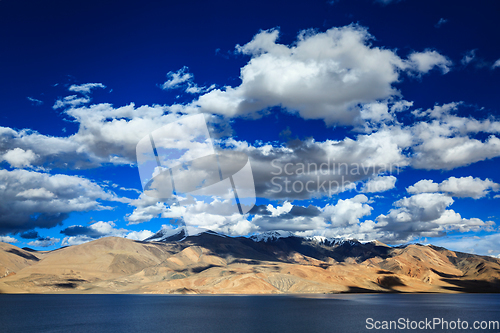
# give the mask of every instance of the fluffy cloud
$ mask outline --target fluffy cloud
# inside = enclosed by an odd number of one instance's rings
[[[387,215],[380,215],[374,220],[361,220],[370,215],[373,209],[367,196],[360,194],[348,199],[340,199],[334,204],[328,204],[323,207],[310,206],[306,207],[294,205],[287,201],[280,205],[255,206],[247,215],[234,214],[231,208],[233,204],[230,200],[213,199],[209,201],[199,201],[194,198],[179,198],[179,200],[188,200],[188,204],[169,206],[144,197],[138,199],[134,203],[136,209],[131,216],[144,217],[144,221],[152,218],[146,214],[148,209],[152,209],[151,216],[170,219],[173,224],[186,225],[188,232],[193,233],[208,229],[236,236],[272,230],[283,230],[306,236],[345,237],[367,241],[376,239],[390,243],[406,242],[419,237],[440,237],[452,231],[466,232],[491,229],[493,222],[489,221],[485,222],[475,218],[467,219],[449,208],[454,201],[450,196],[440,193],[420,193],[397,201]],[[76,244],[107,235],[113,235],[135,239],[141,238],[123,229],[117,230],[113,228],[104,232],[99,232],[91,227],[73,226],[62,231],[69,236],[63,240],[63,244]],[[143,235],[150,235],[150,231],[145,231]],[[422,189],[421,183],[414,186]],[[138,219],[134,223],[143,222]]]
[[[140,194],[139,198],[130,202],[130,205],[135,207],[132,213],[126,216],[125,219],[127,221],[132,225],[150,221],[152,219],[159,216],[161,213],[165,212],[167,208],[164,203],[160,202],[155,198],[149,197],[144,194]]]
[[[250,232],[255,231],[253,227],[247,228],[246,225],[248,224],[246,219],[247,215],[243,215],[234,212],[234,202],[230,199],[215,198],[209,202],[203,201],[188,197],[184,199],[189,202],[182,202],[178,205],[167,207],[160,217],[172,219],[170,223],[185,224],[190,230],[207,229],[222,232],[231,235],[240,235],[241,230]]]
[[[244,142],[230,139],[223,142],[227,149],[243,152],[249,156],[253,171],[258,195],[267,196],[271,198],[306,198],[333,194],[352,188],[353,183],[368,178],[381,172],[390,172],[408,165],[410,160],[402,151],[412,144],[411,132],[396,126],[382,128],[374,133],[359,135],[354,139],[346,138],[340,141],[329,140],[322,142],[311,140],[301,141],[295,140],[282,147],[274,147],[268,144],[258,147],[252,146]],[[37,158],[28,160],[34,165],[46,168],[61,167],[78,169],[98,166],[103,163],[135,163],[136,144],[143,137],[152,131],[181,117],[179,114],[168,113],[164,107],[154,107],[144,106],[136,109],[131,105],[115,109],[105,103],[86,107],[66,110],[81,124],[78,133],[66,138],[51,137],[28,131],[16,131],[6,128],[0,128],[0,150],[8,151],[17,149],[34,154]],[[301,182],[295,188],[287,191],[284,181]],[[293,175],[282,174],[276,175],[276,171],[283,170],[286,164]],[[137,211],[128,221],[144,221]],[[300,173],[300,168],[304,165],[314,168]],[[326,164],[327,172],[319,172]],[[15,163],[28,162],[18,159]],[[217,118],[208,117],[209,122]],[[274,177],[277,184],[271,184]],[[220,124],[219,128],[224,128],[224,124]],[[304,185],[301,190],[299,185]]]
[[[408,165],[409,161],[403,150],[411,144],[411,134],[396,127],[389,129],[383,129],[371,134],[358,135],[355,141],[349,138],[339,141],[329,140],[322,142],[317,142],[312,139],[304,141],[296,140],[289,142],[286,146],[276,147],[269,145],[257,147],[249,145],[245,142],[232,141],[235,150],[243,152],[248,155],[251,161],[257,195],[269,198],[282,199],[292,198],[299,199],[328,196],[354,188],[356,182],[365,180],[380,173],[393,172]],[[388,177],[385,181],[393,179]]]
[[[419,181],[413,185],[407,188],[407,192],[411,194],[428,193],[432,193],[440,191],[439,190],[439,185],[438,183],[434,183],[433,180],[428,180],[424,179]]]
[[[417,117],[429,117],[430,121],[424,121],[418,122],[406,128],[412,135],[413,140],[412,147],[412,166],[423,169],[442,169],[447,170],[500,156],[500,140],[495,134],[500,133],[500,122],[493,119],[478,120],[471,118],[460,117],[452,114],[462,103],[448,103],[425,111],[417,110],[413,112]],[[481,140],[473,136],[479,133],[490,135],[485,139]]]
[[[150,237],[154,235],[154,233],[148,230],[143,230],[139,231],[131,231],[124,237],[129,239],[141,241]]]
[[[133,212],[129,215],[127,215],[125,219],[131,224],[136,224],[150,221],[152,219],[159,216],[163,212],[167,209],[163,203],[154,203],[154,205],[143,207],[139,207],[135,208]]]
[[[216,87],[213,85],[208,88],[204,87],[200,87],[195,83],[193,81],[194,75],[188,72],[188,67],[185,66],[176,72],[169,71],[171,72],[167,73],[168,80],[164,82],[160,87],[164,90],[183,88],[187,93],[193,94],[197,94],[208,91]]]
[[[287,201],[280,206],[267,205],[254,207],[250,215],[229,214],[227,208],[229,201],[214,200],[210,203],[197,201],[193,205],[181,207],[170,207],[161,217],[172,218],[182,216],[183,221],[189,230],[197,231],[201,229],[208,229],[236,236],[257,232],[262,232],[274,230],[282,230],[297,233],[316,235],[318,234],[325,235],[325,229],[329,235],[346,236],[352,236],[353,230],[359,230],[360,218],[369,215],[373,209],[368,204],[368,198],[364,195],[358,195],[350,199],[338,200],[336,204],[329,204],[322,208],[311,205],[307,207],[293,205]]]
[[[425,110],[419,109],[412,111],[412,115],[413,114],[418,118],[424,117],[428,117],[432,119],[438,119],[442,118],[451,114],[451,112],[456,111],[460,105],[464,105],[463,104],[462,102],[450,102],[452,103],[448,103],[441,105],[436,104],[432,109],[429,109]]]
[[[495,136],[491,136],[483,142],[483,141],[464,136],[445,137],[447,136],[436,135],[435,137],[427,139],[420,144],[413,148],[414,152],[412,162],[413,167],[423,169],[448,170],[463,166],[469,165],[473,163],[500,156],[500,139]]]
[[[94,223],[89,226],[75,225],[68,227],[60,231],[60,233],[69,236],[75,236],[84,235],[93,238],[97,238],[105,236],[123,236],[128,231],[124,229],[113,229],[117,225],[113,222],[104,222],[100,221]]]
[[[406,60],[402,59],[393,51],[372,46],[369,41],[373,38],[363,26],[350,25],[343,27],[330,29],[323,33],[311,31],[301,31],[296,42],[291,46],[277,43],[279,32],[276,28],[260,32],[248,43],[236,48],[238,52],[252,56],[251,60],[241,70],[241,86],[213,90],[201,96],[195,104],[204,112],[221,114],[227,117],[246,116],[257,117],[270,107],[281,106],[290,112],[297,113],[304,119],[322,119],[329,124],[355,125],[362,123],[360,105],[396,98],[400,94],[392,85],[399,81],[400,71],[416,72],[420,74],[426,73],[435,67],[440,67],[444,73],[449,70],[450,61],[435,51],[415,52]],[[385,112],[365,112],[365,120],[373,113],[375,121],[389,117]]]
[[[491,230],[493,222],[489,221],[485,222],[477,218],[465,219],[448,207],[455,201],[450,197],[440,193],[421,193],[395,202],[395,208],[389,211],[388,215],[379,215],[374,221],[361,219],[370,215],[373,209],[369,204],[368,198],[364,195],[357,195],[351,199],[338,200],[336,204],[329,204],[319,209],[313,206],[306,207],[294,206],[290,209],[289,204],[271,209],[262,205],[253,210],[254,217],[250,218],[249,222],[257,231],[278,230],[290,231],[302,236],[316,236],[354,238],[365,241],[377,239],[389,243],[397,243],[406,242],[419,237],[437,237],[445,235],[451,231],[462,232],[484,230]],[[276,211],[289,211],[286,213],[271,215]]]
[[[268,211],[270,212],[272,217],[279,216],[283,214],[289,213],[293,207],[293,205],[289,202],[285,202],[281,207],[279,206],[275,208],[270,204],[267,207]]]
[[[362,190],[368,194],[394,189],[396,177],[384,174],[410,166],[426,169],[451,169],[500,155],[500,122],[490,119],[478,120],[452,115],[464,103],[449,103],[426,110],[415,110],[416,123],[405,125],[397,122],[397,113],[408,109],[413,103],[402,99],[394,85],[401,80],[401,74],[422,75],[436,68],[445,73],[450,70],[451,62],[436,51],[414,52],[404,60],[393,51],[371,45],[372,37],[363,26],[352,25],[321,32],[303,31],[294,45],[278,44],[278,30],[262,31],[250,42],[237,48],[237,52],[251,56],[250,60],[241,70],[241,85],[207,92],[190,105],[146,106],[137,107],[133,104],[116,108],[109,104],[88,105],[92,89],[106,87],[97,83],[70,86],[69,90],[79,94],[65,97],[54,104],[79,125],[78,132],[66,137],[50,137],[28,130],[16,130],[0,127],[0,158],[14,168],[87,168],[107,164],[135,164],[136,143],[152,131],[183,117],[185,113],[207,112],[232,117],[244,116],[259,117],[271,106],[280,106],[307,119],[323,119],[329,124],[354,125],[364,133],[341,140],[293,140],[281,146],[269,144],[254,145],[232,139],[220,142],[227,149],[245,153],[250,159],[258,196],[279,200],[327,197],[355,188],[357,182],[366,181]],[[213,229],[235,235],[278,229],[304,233],[399,241],[421,236],[441,235],[450,230],[470,231],[487,228],[490,223],[475,219],[464,219],[448,207],[454,202],[450,196],[480,198],[499,187],[493,182],[470,177],[452,178],[440,184],[424,180],[407,189],[415,196],[399,200],[388,214],[372,220],[359,221],[373,211],[365,195],[360,195],[321,207],[303,207],[287,202],[280,206],[257,207],[253,217],[229,213],[230,202],[224,198],[210,202],[196,201],[186,207],[175,207],[144,196],[129,202],[135,210],[124,218],[131,224],[146,222],[158,216],[175,219],[182,216],[188,226]],[[47,174],[20,170],[0,170],[0,233],[19,232],[37,227],[49,228],[58,224],[71,212],[107,208],[99,200],[119,200],[95,184],[80,177]],[[73,226],[65,229],[63,244],[70,245],[109,235],[140,239],[151,231],[130,232],[107,221],[87,226]],[[184,88],[191,93],[206,92],[193,83],[193,75],[184,69],[169,73],[163,89]],[[220,116],[207,115],[208,120],[224,126]],[[490,137],[482,140],[474,136],[486,132]]]
[[[371,164],[374,168],[396,162],[400,167],[410,164],[416,168],[433,169],[451,169],[500,155],[500,140],[494,135],[483,141],[470,137],[476,133],[500,133],[500,123],[491,119],[479,120],[454,116],[450,113],[456,110],[461,103],[449,103],[424,111],[416,109],[413,113],[418,117],[429,117],[432,121],[403,126],[398,124],[382,125],[371,135],[360,135],[354,140],[347,138],[341,141],[309,142],[298,142],[290,144],[286,149],[248,146],[247,152],[251,154],[257,168],[257,174],[265,179],[257,185],[258,190],[269,190],[270,182],[269,171],[274,170],[269,165],[271,155],[276,156],[281,167],[292,160],[297,165],[299,158],[319,164],[327,160],[315,157],[318,150],[329,154],[341,152],[340,162],[369,164],[370,156],[380,156],[389,162],[376,166]],[[0,128],[0,153],[4,160],[17,167],[72,168],[78,169],[98,166],[104,163],[123,164],[135,164],[135,146],[140,139],[152,131],[181,117],[177,112],[198,112],[198,108],[191,106],[143,106],[136,108],[133,104],[116,108],[106,103],[84,107],[71,107],[63,111],[80,125],[78,132],[68,137],[50,137],[27,130],[17,131],[7,128]],[[359,38],[368,32],[357,26],[350,26],[318,34],[304,33],[296,46],[290,47],[276,43],[277,30],[262,32],[251,42],[238,48],[243,52],[252,54],[254,58],[246,65],[251,67],[263,57],[279,57],[283,55],[294,58],[294,63],[302,61],[299,55],[304,57],[316,47],[321,49],[320,41],[334,39],[329,44],[331,56],[344,59],[344,51],[350,54],[349,38],[353,38],[353,48],[359,47],[362,51],[371,56],[389,57],[393,53],[361,44]],[[393,120],[393,114],[411,107],[411,102],[401,101],[393,102],[365,102],[359,108],[359,119],[365,121],[365,129],[369,132],[374,129],[366,126],[366,122],[372,121],[379,124]],[[209,116],[208,120],[214,122],[229,134],[229,127],[217,117]],[[349,182],[363,180],[377,172],[366,173],[361,177],[345,177]],[[252,75],[266,81],[271,70]],[[400,59],[401,66],[410,70],[413,65],[411,60],[404,61]],[[237,147],[245,146],[245,142],[233,141]],[[327,181],[339,180],[335,177],[324,177]],[[246,85],[244,78],[242,85],[236,89],[242,90]],[[293,66],[285,68],[293,75]],[[331,92],[323,95],[333,98]],[[287,198],[282,195],[274,196],[268,192],[273,197]],[[311,45],[312,49],[307,51],[306,45]],[[304,152],[293,151],[306,148]],[[308,197],[302,190],[302,197]],[[333,75],[332,81],[339,76]],[[388,82],[388,91],[392,89]],[[273,84],[271,88],[280,85]]]
[[[431,180],[422,180],[407,188],[408,193],[414,194],[423,193],[443,192],[455,197],[470,197],[476,199],[478,199],[486,196],[491,190],[496,191],[500,188],[500,185],[488,179],[482,180],[479,178],[474,178],[471,176],[458,178],[451,177],[439,184],[435,183]]]
[[[119,164],[136,164],[136,146],[139,141],[153,131],[165,125],[173,123],[178,119],[186,116],[176,112],[173,107],[159,106],[142,106],[137,108],[132,104],[114,109],[110,104],[97,104],[86,107],[69,108],[64,111],[68,116],[72,117],[79,126],[78,132],[68,137],[56,137],[44,135],[28,130],[17,131],[10,128],[0,127],[0,157],[6,160],[5,153],[10,161],[18,165],[29,162],[33,166],[41,166],[47,169],[56,168],[64,168],[81,169],[99,166],[106,163]],[[206,115],[207,122],[213,124],[215,129],[211,134],[215,136],[230,133],[229,125],[217,116]],[[179,132],[187,128],[177,128]]]
[[[111,209],[101,204],[100,200],[108,200],[117,201],[121,200],[111,193],[104,191],[101,187],[87,179],[77,176],[57,175],[16,169],[12,171],[0,170],[0,234],[15,233],[30,230],[36,227],[43,228],[50,228],[60,224],[68,217],[69,213],[94,210]]]
[[[470,197],[476,199],[482,198],[488,194],[490,190],[497,191],[500,187],[500,185],[494,182],[489,179],[482,180],[479,178],[474,178],[471,176],[458,178],[452,177],[442,182],[439,186],[440,191],[447,193],[455,197]]]
[[[64,99],[57,100],[55,104],[53,105],[53,109],[56,109],[70,107],[76,107],[85,104],[90,103],[91,99],[87,97],[79,97],[76,95],[71,95],[63,98]]]
[[[77,236],[66,237],[61,241],[61,245],[64,246],[69,246],[82,244],[91,241],[95,239],[93,238],[88,236],[82,235]]]
[[[145,106],[135,109],[134,104],[115,109],[108,103],[79,108],[73,108],[65,111],[80,124],[79,132],[68,137],[55,137],[43,135],[29,130],[16,131],[10,128],[0,127],[0,157],[16,167],[28,166],[32,164],[49,168],[61,167],[79,169],[99,166],[104,163],[125,164],[135,163],[135,148],[138,141],[147,134],[161,126],[175,120],[178,116],[174,114],[166,114],[165,108],[157,106],[153,107]]]
[[[443,74],[449,73],[452,62],[444,56],[440,54],[434,50],[428,50],[424,52],[415,52],[409,55],[409,59],[415,71],[420,74],[427,73],[431,70],[436,67],[440,68]]]
[[[188,66],[187,68],[186,66],[176,72],[172,72],[172,71],[167,74],[168,80],[162,84],[161,88],[165,90],[177,88],[181,85],[185,83],[189,82],[193,79],[194,75],[188,72]]]
[[[370,215],[373,208],[367,204],[368,200],[367,196],[360,194],[351,199],[339,200],[336,205],[328,205],[323,208],[322,213],[323,211],[322,217],[323,216],[331,223],[331,227],[337,228],[355,224],[359,223],[359,219],[367,215]]]
[[[496,60],[492,66],[492,69],[494,69],[498,67],[500,67],[500,59]]]
[[[388,103],[375,102],[377,103],[369,103],[365,104],[360,107],[360,118],[364,121],[365,131],[368,132],[370,131],[370,125],[375,124],[388,123],[394,120],[394,104],[392,108],[390,108]],[[363,127],[358,125],[357,129],[361,129]],[[399,100],[398,103],[402,103]]]
[[[9,236],[0,236],[0,242],[11,243],[16,243],[18,242],[17,239],[14,238]]]
[[[450,197],[441,193],[420,193],[397,201],[393,204],[398,208],[391,209],[388,214],[378,216],[376,220],[381,224],[378,228],[385,232],[381,239],[387,242],[402,242],[409,241],[417,237],[437,237],[445,235],[449,231],[457,231],[461,232],[478,231],[482,229],[489,230],[494,223],[490,221],[485,222],[476,218],[467,219],[463,218],[457,213],[450,209],[446,209],[455,201]]]
[[[15,148],[10,150],[9,150],[0,157],[3,160],[9,163],[13,167],[17,168],[28,167],[37,159],[37,155],[30,150],[24,150],[20,148]]]
[[[397,178],[393,176],[376,176],[366,182],[362,190],[363,192],[370,193],[384,192],[394,188],[397,180]]]
[[[80,93],[86,95],[92,92],[90,91],[97,88],[105,89],[107,87],[101,83],[85,83],[87,84],[76,85],[74,84],[70,86],[68,90],[74,92]]]
[[[16,167],[31,166],[58,167],[82,168],[97,164],[92,162],[93,159],[74,141],[72,137],[66,138],[46,136],[29,130],[24,130],[18,131],[4,127],[0,127],[0,153],[1,159]]]
[[[417,238],[426,237],[441,237],[452,231],[463,232],[485,230],[491,231],[494,223],[490,221],[485,222],[476,218],[467,219],[462,217],[454,211],[448,208],[453,202],[452,198],[440,193],[422,193],[408,198],[404,198],[394,203],[395,207],[386,215],[380,215],[374,220],[361,220],[371,214],[372,209],[366,196],[358,195],[350,199],[338,200],[335,205],[329,204],[321,208],[310,206],[307,209],[311,214],[296,212],[307,208],[298,206],[293,206],[290,213],[272,217],[262,206],[254,210],[256,216],[249,221],[262,231],[279,229],[290,231],[303,236],[315,236],[353,238],[364,241],[378,240],[393,244],[410,241]]]
[[[90,226],[75,225],[65,228],[60,233],[66,235],[62,241],[62,245],[77,245],[96,239],[104,237],[121,237],[136,240],[143,240],[153,235],[153,232],[149,231],[149,230],[133,231],[121,228],[116,228],[116,224],[112,221],[106,222],[101,221],[88,225]]]
[[[328,140],[324,142],[317,142],[313,140],[301,141],[297,140],[290,142],[285,146],[276,147],[269,144],[255,147],[245,142],[230,140],[226,141],[228,149],[243,153],[248,156],[251,162],[256,192],[257,196],[276,199],[308,199],[316,197],[327,197],[345,191],[355,189],[358,181],[370,179],[363,189],[367,192],[384,191],[393,188],[396,180],[395,176],[385,176],[377,177],[378,173],[394,172],[408,165],[408,159],[402,152],[411,140],[407,133],[396,129],[379,131],[368,135],[359,135],[355,140],[347,138],[341,141]],[[130,224],[146,222],[158,216],[166,211],[167,207],[164,203],[160,203],[155,199],[143,195],[129,203],[136,208],[126,219]]]
[[[28,244],[29,246],[40,247],[47,247],[52,246],[59,242],[61,240],[58,238],[47,237],[43,238],[38,238],[37,240],[29,242]]]

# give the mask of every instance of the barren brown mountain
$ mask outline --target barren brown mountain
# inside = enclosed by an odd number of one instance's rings
[[[352,241],[301,238],[292,236],[286,237],[269,237],[265,239],[238,237],[229,237],[211,232],[207,232],[194,236],[175,235],[158,242],[142,242],[113,237],[103,238],[83,244],[46,252],[23,249],[0,242],[0,293],[140,293],[249,294],[374,292],[500,292],[500,259],[456,252],[432,246],[414,245],[390,247],[379,242],[363,243]]]

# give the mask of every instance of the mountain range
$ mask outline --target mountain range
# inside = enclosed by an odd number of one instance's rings
[[[452,251],[431,245],[414,244],[392,247],[376,241],[372,242],[320,237],[298,237],[290,233],[277,231],[246,237],[232,237],[211,231],[188,236],[183,228],[172,231],[162,230],[143,242],[114,237],[101,238],[84,244],[66,247],[51,251],[37,251],[0,242],[0,293],[126,293],[159,294],[185,293],[200,294],[277,294],[379,292],[444,293],[469,292],[500,292],[500,259]]]

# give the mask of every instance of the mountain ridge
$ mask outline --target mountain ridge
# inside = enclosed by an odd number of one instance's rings
[[[136,241],[114,237],[106,237],[82,244],[51,251],[28,251],[0,242],[0,293],[140,293],[251,294],[377,292],[500,292],[500,259],[457,252],[430,245],[412,244],[400,247],[390,247],[380,242],[338,241],[326,241],[322,238],[300,237],[280,233],[268,235],[277,237],[231,237],[209,231],[190,236],[184,235],[179,231],[172,235],[183,236],[174,241],[170,236],[152,238],[148,241]]]

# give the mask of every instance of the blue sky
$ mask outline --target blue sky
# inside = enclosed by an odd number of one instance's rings
[[[364,240],[378,239],[391,244],[414,242],[432,243],[456,250],[500,256],[498,208],[500,181],[497,170],[500,153],[498,95],[500,75],[499,26],[495,23],[500,7],[496,1],[471,2],[402,0],[268,1],[245,3],[226,1],[188,3],[95,1],[79,2],[0,1],[0,81],[0,239],[24,247],[51,249],[112,235],[134,239],[146,238],[181,213],[190,227],[203,227],[234,235],[245,235],[279,229],[306,236],[346,237]],[[134,150],[140,139],[162,126],[201,112],[219,129],[222,146],[249,156],[258,200],[250,214],[233,216],[217,208],[217,203],[200,202],[181,211],[143,195]],[[318,165],[330,162],[347,164],[347,170],[323,175],[299,173],[301,163]],[[286,191],[275,186],[286,179],[300,187],[310,181],[314,191]],[[324,192],[317,184],[344,179],[352,184]],[[291,174],[274,175],[288,163]],[[355,166],[367,168],[363,174],[353,172]]]

